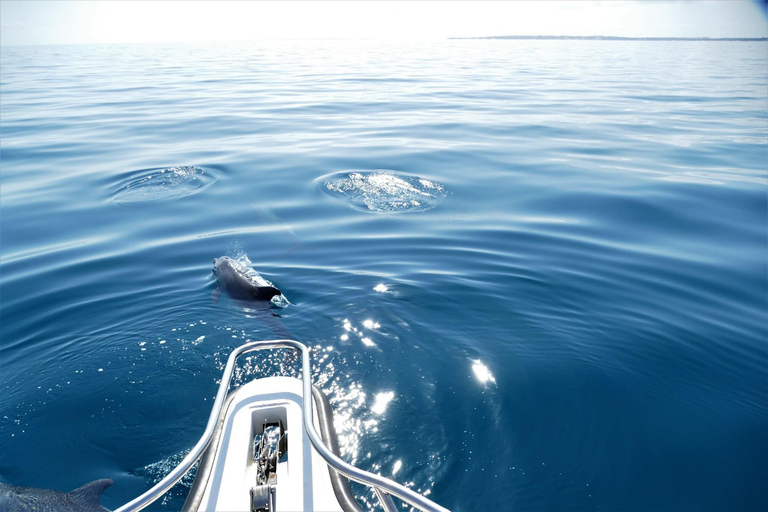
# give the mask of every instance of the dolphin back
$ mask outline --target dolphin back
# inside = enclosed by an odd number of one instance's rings
[[[108,486],[113,484],[112,479],[101,479],[89,483],[68,493],[63,493],[55,490],[16,486],[0,483],[0,511],[5,512],[110,512],[100,504],[100,496]]]
[[[221,291],[226,291],[232,299],[248,301],[270,301],[272,298],[281,294],[280,290],[266,282],[262,284],[245,273],[243,269],[227,256],[213,259],[213,272],[217,280],[218,288],[213,292],[212,298],[215,303],[221,294]],[[264,279],[258,276],[263,281]]]
[[[75,502],[83,506],[82,511],[105,511],[108,510],[101,506],[100,498],[105,489],[115,482],[110,479],[99,479],[84,485],[66,494]]]
[[[256,288],[255,294],[257,299],[269,301],[275,296],[281,295],[281,292],[276,288],[272,286],[260,286]]]

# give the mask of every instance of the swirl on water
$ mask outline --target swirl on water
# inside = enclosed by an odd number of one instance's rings
[[[391,212],[424,211],[435,207],[446,195],[445,189],[441,184],[422,178],[393,171],[384,170],[368,171],[369,172],[349,171],[338,173],[321,178],[322,189],[331,195],[344,198],[355,208],[366,211],[379,212]]]
[[[141,203],[163,199],[172,199],[194,194],[213,183],[216,179],[211,170],[195,166],[177,166],[166,168],[158,168],[141,171],[128,177],[115,194],[114,199],[121,204],[132,204]]]

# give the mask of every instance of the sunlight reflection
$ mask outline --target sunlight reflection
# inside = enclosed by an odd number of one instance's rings
[[[473,363],[472,369],[479,381],[483,383],[490,382],[495,383],[495,379],[487,367],[479,360],[474,360],[474,365]]]
[[[374,403],[372,407],[372,411],[377,414],[382,414],[385,412],[388,405],[394,398],[394,392],[389,391],[376,394]]]
[[[347,388],[341,387],[337,381],[331,378],[333,370],[329,370],[329,374],[327,375],[329,388],[324,391],[332,397],[332,403],[334,411],[334,421],[338,436],[342,455],[354,464],[357,459],[360,442],[365,433],[375,429],[376,425],[365,424],[360,416],[361,408],[364,407],[366,395],[359,383],[353,383]]]
[[[388,287],[385,285],[381,283],[380,283],[373,288],[374,291],[378,292],[383,293],[388,291]]]
[[[350,338],[350,332],[356,334],[364,345],[368,347],[373,347],[377,345],[370,336],[366,336],[364,329],[377,330],[382,326],[378,323],[371,319],[365,319],[362,323],[361,328],[353,326],[349,319],[343,319],[342,329],[345,331],[340,334],[339,339],[342,341],[348,341]]]

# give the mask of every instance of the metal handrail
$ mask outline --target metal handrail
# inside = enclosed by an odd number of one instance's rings
[[[205,431],[193,448],[175,468],[150,489],[135,499],[115,510],[115,512],[130,512],[142,510],[163,495],[185,475],[202,455],[211,442],[214,430],[227,394],[237,358],[245,353],[259,350],[281,348],[293,348],[301,352],[302,358],[303,402],[303,420],[304,428],[312,445],[328,464],[342,474],[355,481],[373,487],[383,508],[387,511],[394,510],[392,501],[389,495],[394,495],[418,509],[429,512],[450,512],[446,509],[423,496],[389,479],[360,469],[347,463],[328,449],[314,428],[309,351],[306,346],[296,340],[282,339],[247,343],[235,349],[229,356]]]

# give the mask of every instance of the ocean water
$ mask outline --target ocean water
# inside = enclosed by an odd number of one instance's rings
[[[0,481],[68,491],[98,477],[115,479],[101,501],[111,510],[142,493],[177,463],[202,433],[226,355],[244,341],[289,335],[313,348],[314,379],[332,398],[345,459],[419,489],[446,507],[459,511],[630,510],[764,510],[768,502],[768,311],[768,45],[764,42],[469,41],[396,43],[310,41],[206,44],[26,47],[3,47],[0,78],[0,244]],[[212,259],[227,254],[282,289],[282,302],[267,310],[245,310],[225,298],[213,303]],[[283,371],[280,354],[249,357],[238,370],[237,381]],[[190,482],[189,477],[150,510],[179,510]],[[369,491],[357,488],[362,502],[375,503]]]

